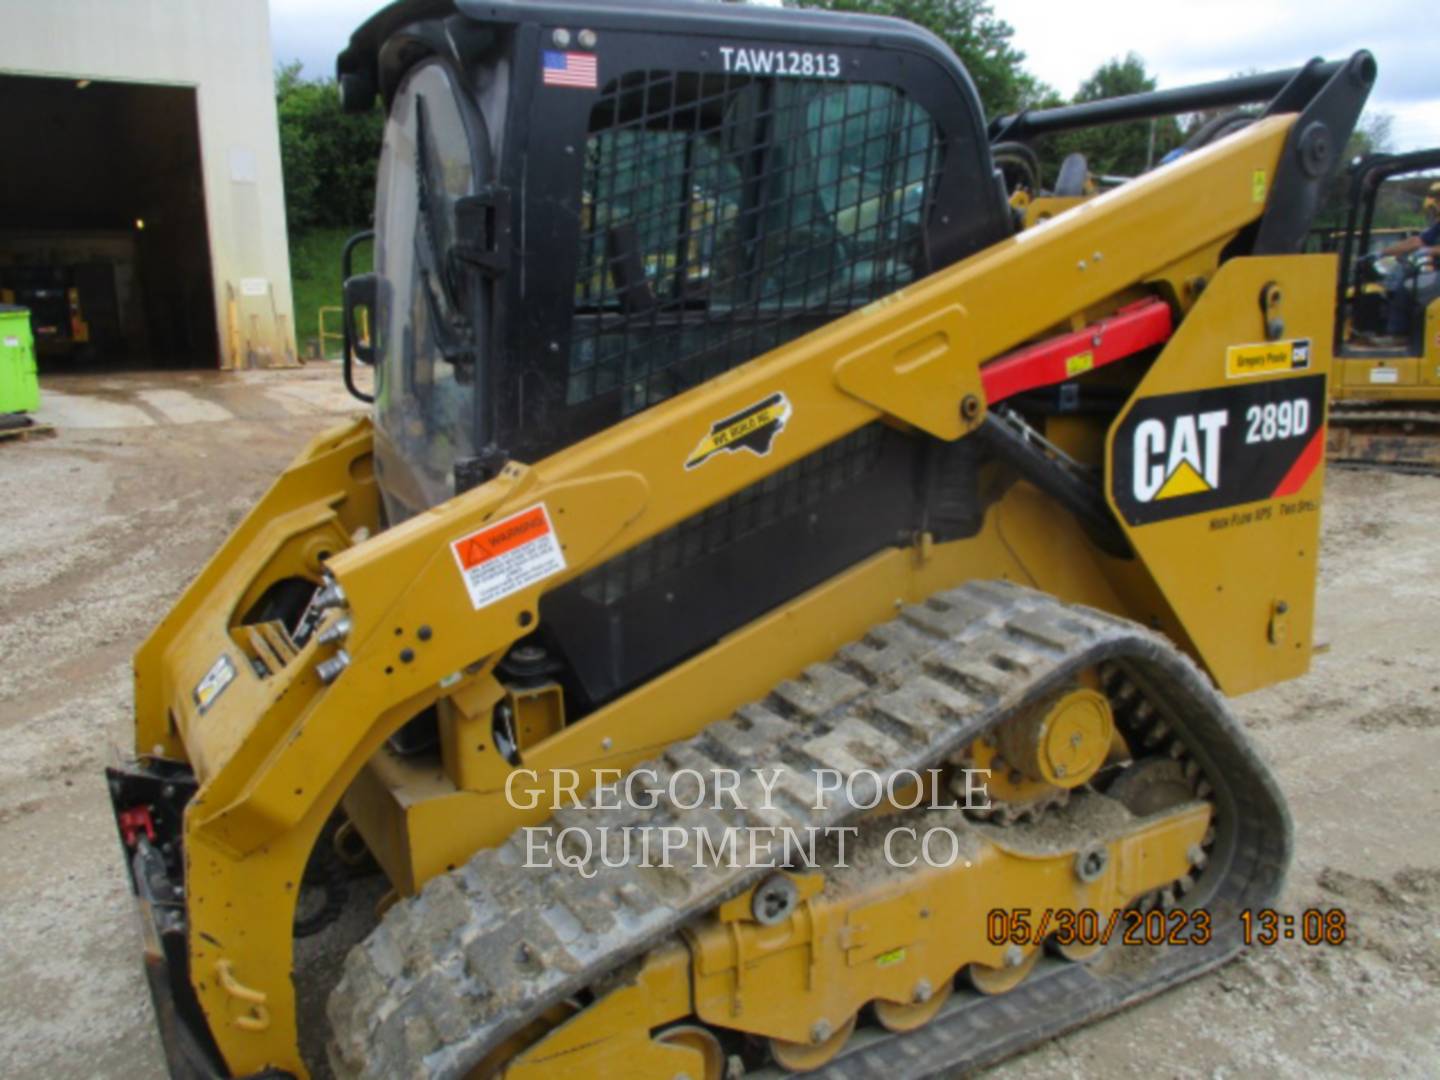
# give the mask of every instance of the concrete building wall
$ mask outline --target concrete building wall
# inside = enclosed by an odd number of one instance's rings
[[[0,73],[190,86],[196,90],[204,188],[215,296],[218,358],[222,367],[271,366],[295,361],[295,335],[267,0],[0,0]]]

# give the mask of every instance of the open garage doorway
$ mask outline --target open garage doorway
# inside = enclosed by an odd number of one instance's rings
[[[219,352],[194,88],[0,74],[5,165],[0,168],[0,300],[30,308],[41,372],[218,366]]]

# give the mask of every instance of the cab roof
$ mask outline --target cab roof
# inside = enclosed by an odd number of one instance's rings
[[[369,109],[377,91],[388,101],[416,55],[446,49],[462,60],[491,43],[497,31],[525,24],[618,30],[638,30],[658,34],[705,37],[747,37],[809,45],[825,44],[902,49],[934,57],[974,92],[967,73],[951,49],[935,35],[906,21],[881,16],[699,0],[606,0],[583,4],[572,0],[397,0],[378,11],[352,34],[349,46],[337,57],[337,68],[347,109]],[[397,40],[412,42],[412,48],[397,47]]]

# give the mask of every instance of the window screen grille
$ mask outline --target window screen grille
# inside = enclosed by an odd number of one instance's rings
[[[593,108],[583,168],[582,217],[566,401],[575,405],[619,390],[624,414],[636,411],[763,353],[925,274],[924,209],[939,166],[936,128],[924,111],[890,86],[829,81],[649,71],[634,73],[608,86]]]

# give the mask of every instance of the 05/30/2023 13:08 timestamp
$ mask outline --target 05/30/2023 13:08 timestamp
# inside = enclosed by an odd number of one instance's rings
[[[1216,921],[1206,908],[1163,910],[1117,909],[1107,912],[1086,908],[1070,909],[994,908],[987,915],[986,933],[990,944],[1035,945],[1051,938],[1061,946],[1105,946],[1115,939],[1126,945],[1209,944]],[[1308,908],[1296,916],[1266,908],[1240,910],[1238,920],[1244,944],[1267,946],[1295,940],[1308,945],[1343,945],[1349,931],[1344,910]]]

